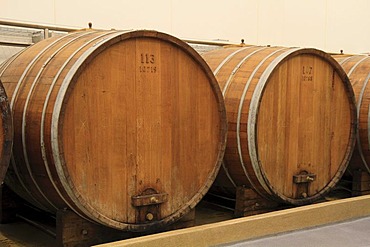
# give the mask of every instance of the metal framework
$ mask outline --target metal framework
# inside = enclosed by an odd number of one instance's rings
[[[27,28],[38,29],[43,30],[44,34],[44,38],[49,36],[49,31],[68,32],[76,31],[77,30],[81,29],[83,28],[74,27],[60,26],[44,24],[41,24],[29,22],[21,22],[12,20],[2,19],[0,17],[0,25],[16,27]],[[188,43],[191,44],[206,45],[217,46],[234,45],[236,44],[228,41],[219,40],[211,41],[206,40],[186,39],[182,39],[183,41]],[[0,42],[0,45],[23,46],[27,46],[31,44],[18,43],[14,42]]]

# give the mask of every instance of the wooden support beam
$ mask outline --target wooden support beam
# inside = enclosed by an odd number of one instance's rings
[[[353,173],[352,193],[352,196],[366,195],[370,194],[370,175],[367,171],[359,170],[355,170]]]
[[[133,236],[126,232],[121,231],[105,227],[94,223],[84,219],[79,216],[70,210],[60,210],[57,212],[56,227],[56,241],[58,246],[68,247],[71,246],[88,246],[94,244],[98,244],[128,238]]]
[[[136,238],[100,245],[98,247],[121,247],[164,246],[173,246],[180,247],[193,246],[202,247],[220,245],[228,243],[246,240],[286,232],[349,220],[370,215],[370,195],[327,202],[272,212],[264,214],[241,218],[179,230]]]
[[[0,187],[0,223],[2,224],[9,223],[13,222],[17,220],[16,218],[17,212],[18,212],[22,209],[23,205],[23,200],[6,186],[7,185],[3,184]]]
[[[284,206],[279,203],[263,198],[259,195],[252,189],[243,187],[244,186],[238,186],[236,192],[236,198],[235,211],[234,213],[235,217],[249,216],[269,212],[283,208]]]
[[[159,229],[155,232],[140,232],[142,233],[134,232],[120,231],[97,224],[82,218],[70,210],[60,210],[57,212],[56,233],[56,238],[57,246],[69,247],[82,246],[87,246],[104,243],[136,237],[143,236],[154,233],[162,232],[194,226],[195,218],[195,210],[192,211],[177,222],[163,229]]]

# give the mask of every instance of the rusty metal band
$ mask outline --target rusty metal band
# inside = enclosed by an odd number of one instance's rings
[[[236,65],[228,78],[228,79],[222,91],[223,96],[225,96],[227,90],[230,84],[236,73],[243,64],[252,56],[256,53],[262,50],[266,49],[266,47],[259,47],[259,48],[255,50],[246,56]],[[228,61],[234,56],[240,52],[252,47],[245,47],[234,52],[227,57],[219,66],[219,68],[221,68],[220,66],[225,64]],[[235,182],[232,178],[226,166],[223,161],[222,165],[224,172],[225,170],[226,175],[230,181],[235,187],[237,186]],[[247,177],[248,181],[250,181],[250,179],[246,171],[244,171]],[[244,164],[241,165],[244,167]]]
[[[32,83],[27,96],[24,107],[22,118],[22,138],[23,152],[27,169],[32,181],[34,181],[36,188],[49,204],[57,210],[58,209],[44,194],[40,187],[37,183],[36,179],[34,179],[32,171],[29,162],[27,150],[26,140],[26,136],[27,118],[26,118],[29,102],[32,95],[35,87],[42,73],[52,59],[61,51],[70,44],[74,42],[74,41],[83,37],[93,32],[84,32],[79,35],[71,39],[67,42],[66,42],[61,46],[57,49],[56,49],[52,55],[50,55],[39,70],[35,78]],[[46,166],[46,170],[48,174],[49,175],[50,173],[49,168],[47,167]],[[49,176],[50,180],[54,186],[54,180]],[[65,37],[69,36],[68,37],[72,35],[71,33],[70,35],[65,36]]]
[[[8,67],[9,65],[25,51],[30,48],[29,47],[31,46],[27,47],[23,49],[17,53],[15,54],[11,57],[2,63],[0,69],[0,79],[1,77]]]
[[[83,53],[73,65],[64,78],[55,101],[52,118],[51,129],[51,137],[52,151],[56,169],[61,183],[65,189],[69,197],[75,204],[75,208],[77,207],[82,213],[89,217],[94,218],[104,224],[105,222],[110,221],[106,216],[100,215],[94,215],[81,205],[83,198],[71,189],[68,176],[67,177],[63,168],[62,159],[63,154],[60,153],[59,142],[58,135],[59,137],[59,123],[60,115],[62,108],[63,100],[68,89],[72,79],[78,70],[83,64],[87,58],[108,41],[120,36],[127,32],[125,31],[122,32],[116,32],[108,37],[103,37],[100,39]],[[125,224],[120,222],[115,222],[117,228],[125,228]],[[82,203],[86,205],[86,203]]]
[[[252,56],[258,52],[263,50],[267,48],[268,47],[259,47],[259,48],[249,54],[242,59],[233,70],[230,75],[222,91],[222,94],[225,95],[228,88],[229,88],[230,84],[236,73],[243,64],[246,61]]]
[[[41,121],[40,128],[40,143],[42,156],[44,163],[45,168],[47,172],[49,179],[52,183],[54,188],[62,200],[71,208],[72,208],[69,202],[64,197],[58,188],[53,178],[51,173],[46,155],[46,152],[44,138],[45,119],[46,115],[46,110],[53,90],[55,85],[58,80],[60,75],[64,70],[68,63],[73,59],[75,55],[87,46],[92,43],[101,38],[114,32],[115,31],[111,31],[98,36],[93,38],[85,43],[77,49],[65,60],[63,64],[59,69],[54,78],[50,86],[45,99],[42,111]],[[85,33],[77,38],[79,38],[89,34],[95,33],[97,31]],[[74,212],[84,218],[86,218],[77,212]]]
[[[228,56],[222,61],[221,62],[218,66],[213,72],[215,76],[217,76],[220,70],[223,66],[226,63],[233,57],[237,54],[247,49],[251,48],[252,47],[246,47],[239,49],[235,51]]]
[[[226,166],[224,161],[222,161],[221,165],[227,177],[232,185],[236,188],[237,186],[235,182],[232,178],[229,172],[227,167]]]
[[[370,57],[369,56],[365,56],[365,57],[361,59],[353,66],[352,67],[347,74],[348,76],[349,77],[350,77],[356,68],[364,61],[368,59],[370,59]],[[352,85],[352,88],[356,83],[358,82],[354,82]]]
[[[370,78],[370,73],[369,73],[365,80],[360,93],[357,104],[357,115],[359,120],[360,112],[360,108],[363,100],[363,96],[366,88],[369,82]],[[363,162],[368,172],[370,173],[370,168],[365,159],[362,149],[362,145],[361,143],[359,131],[357,131],[356,134],[356,140],[358,145],[358,149],[360,154],[361,159]],[[370,122],[370,107],[369,109],[368,116],[367,118],[368,122],[368,126],[367,130],[368,134],[368,142],[370,146]]]
[[[361,145],[360,135],[358,129],[358,124],[360,123],[357,123],[356,140],[358,146],[358,150],[360,155],[361,160],[368,171],[370,172],[370,168],[367,163],[362,149],[362,143]],[[356,109],[357,113],[357,117],[359,120],[360,109],[362,102],[364,92],[369,80],[369,75],[362,86],[360,94],[357,100],[357,104]],[[348,76],[349,78],[355,70],[361,63],[367,59],[370,59],[370,57],[366,56],[358,61],[350,70],[347,74]],[[355,83],[351,85],[353,86],[356,84]]]
[[[33,59],[27,66],[19,79],[15,89],[12,95],[12,98],[10,104],[11,111],[14,112],[15,109],[13,107],[18,94],[18,92],[20,88],[23,83],[22,83],[26,77],[27,73],[29,72],[32,67],[44,53],[54,46],[66,37],[67,36],[62,36],[52,42],[41,50]],[[24,183],[19,172],[15,163],[14,154],[12,154],[11,159],[11,163],[15,173],[20,183],[27,194],[38,204],[44,209],[46,209],[49,207],[46,207],[34,197],[28,188]],[[26,164],[26,167],[33,183],[38,190],[40,190],[34,178],[31,174],[30,172],[30,168],[29,164]],[[53,206],[46,197],[43,193],[41,193],[42,197],[48,202],[50,206],[54,207]]]
[[[237,54],[247,49],[252,48],[250,47],[245,47],[240,49],[239,49],[235,51],[226,57],[218,66],[213,72],[216,77],[222,67],[233,57]],[[231,183],[234,187],[238,187],[237,186],[235,182],[232,178],[224,162],[222,162],[222,168],[224,171],[227,177]],[[222,91],[223,95],[224,95],[224,90],[223,93]]]
[[[348,57],[339,62],[340,65],[342,66],[346,63],[352,58],[353,58],[353,56],[349,56],[351,57]]]
[[[283,53],[274,59],[268,66],[264,71],[260,78],[254,91],[252,96],[249,109],[247,129],[248,133],[248,140],[249,154],[251,159],[251,163],[256,176],[258,180],[261,185],[268,193],[273,194],[271,190],[267,185],[262,171],[259,164],[259,160],[257,152],[256,142],[256,138],[257,117],[263,89],[265,88],[269,78],[271,74],[277,66],[282,61],[288,56],[300,49],[301,48],[293,48]],[[287,48],[283,48],[278,50],[277,50],[264,59],[258,66],[256,69],[260,67],[264,61],[273,55]],[[242,109],[242,104],[244,100],[247,90],[244,90],[243,95],[243,100],[240,104],[240,109],[238,114],[238,118],[240,118]],[[237,129],[240,129],[240,126],[237,126]],[[238,131],[238,137],[240,138]],[[255,69],[254,73],[257,71]]]

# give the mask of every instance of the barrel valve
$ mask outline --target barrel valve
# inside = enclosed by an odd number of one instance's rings
[[[304,199],[308,198],[309,194],[309,190],[310,184],[316,180],[316,174],[310,173],[309,172],[304,170],[305,171],[301,171],[299,174],[293,175],[293,182],[296,186],[296,196],[299,198]]]
[[[154,219],[154,215],[153,214],[149,212],[149,213],[146,214],[146,218],[148,221],[152,221]]]
[[[311,174],[304,172],[304,174],[298,174],[293,176],[293,182],[297,184],[304,183],[308,183],[312,182],[316,180],[316,174],[312,174],[311,172]]]
[[[131,202],[132,206],[136,208],[136,219],[137,223],[152,222],[161,219],[161,209],[160,205],[168,201],[168,193],[161,193],[156,190],[152,188],[147,188],[139,194],[131,197]]]

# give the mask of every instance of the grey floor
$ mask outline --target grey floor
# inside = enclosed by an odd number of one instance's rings
[[[370,246],[370,217],[368,217],[359,219],[315,228],[296,231],[253,240],[226,245],[221,246],[246,247],[292,247],[296,246],[303,247],[329,247],[333,246],[338,247],[364,247]]]

